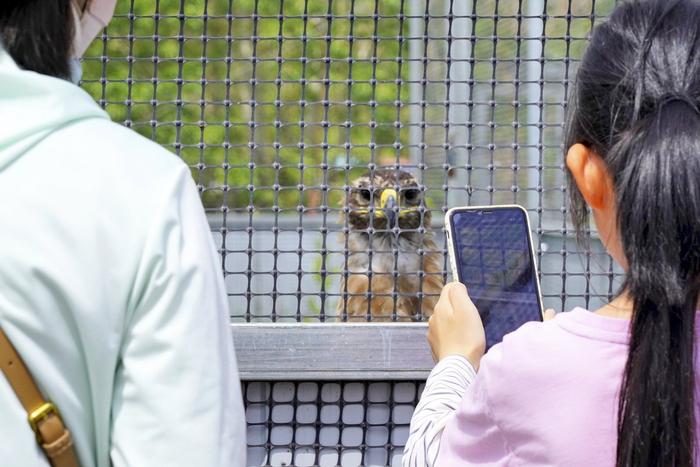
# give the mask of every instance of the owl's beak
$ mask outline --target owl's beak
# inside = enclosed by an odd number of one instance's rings
[[[396,214],[395,208],[396,206],[397,194],[396,190],[392,189],[384,189],[381,194],[380,201],[380,207],[385,215],[388,221],[388,227],[394,228],[396,219]]]

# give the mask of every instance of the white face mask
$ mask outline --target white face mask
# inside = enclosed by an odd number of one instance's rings
[[[75,32],[73,46],[73,56],[78,58],[82,56],[90,44],[100,31],[111,21],[117,1],[118,0],[92,0],[81,16],[80,6],[74,6],[74,10],[76,18]]]

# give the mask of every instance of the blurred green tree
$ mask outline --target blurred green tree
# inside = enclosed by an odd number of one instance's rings
[[[122,122],[179,154],[191,167],[195,180],[201,185],[205,206],[243,209],[250,204],[263,208],[293,208],[301,204],[311,208],[322,203],[336,205],[344,198],[344,190],[336,188],[366,169],[370,159],[393,162],[402,156],[400,130],[394,123],[408,118],[400,104],[408,91],[397,78],[407,73],[399,57],[405,56],[405,20],[400,17],[402,0],[383,0],[375,6],[382,21],[374,21],[375,0],[322,2],[305,0],[235,0],[185,1],[175,0],[145,1],[119,1],[114,21],[88,51],[84,63],[84,88],[100,101],[115,121]]]
[[[418,125],[411,110],[422,105],[410,93],[410,67],[425,67],[427,80],[422,117],[428,124],[421,137],[428,146],[422,161],[430,172],[425,179],[436,206],[444,205],[445,111],[449,22],[446,16],[451,4],[448,0],[431,0],[427,11],[422,0],[119,0],[114,21],[89,49],[84,62],[84,88],[105,106],[111,117],[174,151],[189,164],[207,209],[223,208],[243,213],[253,205],[258,212],[293,211],[298,207],[342,206],[345,194],[344,187],[371,164],[386,165],[409,162],[410,127]],[[483,185],[493,185],[507,197],[516,174],[510,167],[517,162],[517,149],[511,149],[513,141],[527,142],[526,114],[534,112],[542,142],[543,185],[557,188],[562,181],[560,137],[570,65],[580,58],[594,16],[612,8],[613,0],[571,2],[564,0],[541,2],[546,8],[544,17],[525,15],[533,0],[477,0],[471,8],[475,19],[472,35],[451,47],[472,47],[469,80],[474,168],[461,170],[487,171],[487,162],[495,162],[496,172],[484,175]],[[531,83],[540,89],[532,102],[523,92],[528,77],[520,60],[532,34],[541,42],[541,83]],[[430,27],[410,32],[411,15],[421,15],[426,11],[431,15]],[[411,57],[410,42],[427,44],[420,57]],[[530,188],[536,181],[515,179],[516,184]]]

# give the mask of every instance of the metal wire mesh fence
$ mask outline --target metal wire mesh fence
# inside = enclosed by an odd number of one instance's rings
[[[119,0],[116,18],[86,54],[82,84],[116,120],[169,148],[189,164],[202,197],[221,256],[233,322],[377,321],[424,320],[443,282],[450,280],[441,220],[451,206],[513,203],[524,205],[530,215],[545,305],[564,311],[576,305],[594,307],[612,295],[619,272],[594,238],[590,250],[579,254],[567,218],[561,133],[571,81],[591,27],[611,10],[614,0]],[[251,456],[263,463],[308,465],[375,463],[376,448],[384,451],[382,463],[395,463],[403,439],[394,432],[409,421],[397,421],[395,384],[386,382],[389,437],[377,448],[364,436],[357,445],[342,436],[321,439],[324,428],[356,428],[366,435],[376,425],[368,420],[371,386],[364,386],[358,423],[323,417],[326,400],[317,395],[302,404],[306,391],[321,395],[328,384],[287,383],[292,399],[279,398],[268,383],[248,383],[246,391],[249,410]],[[392,226],[381,213],[392,189],[397,222]],[[316,407],[316,415],[300,421],[300,406]],[[334,386],[343,396],[350,382]]]
[[[410,419],[423,385],[417,382],[387,383],[383,382],[369,383],[350,382],[344,383],[285,382],[275,383],[255,383],[246,383],[244,390],[247,399],[249,458],[249,465],[261,465],[267,463],[275,465],[316,466],[356,465],[399,465],[404,443],[408,436]]]
[[[448,279],[441,217],[449,206],[514,202],[527,207],[535,230],[545,304],[562,310],[610,295],[614,272],[610,260],[596,252],[582,259],[567,259],[574,251],[567,225],[561,149],[562,123],[570,80],[592,24],[611,9],[612,0],[553,1],[341,0],[138,1],[120,1],[116,19],[85,57],[83,84],[116,119],[172,149],[190,165],[217,234],[234,320],[267,321],[423,319],[438,287],[422,287],[428,279],[438,284]],[[383,169],[407,172],[417,191],[411,204],[401,192],[398,202],[416,210],[417,219],[392,232],[375,215],[379,199],[366,203],[356,196],[357,178],[368,172],[372,189],[388,183],[400,188]],[[432,257],[437,264],[428,272],[425,262]],[[399,242],[413,232],[413,242]],[[418,303],[402,303],[417,295]]]

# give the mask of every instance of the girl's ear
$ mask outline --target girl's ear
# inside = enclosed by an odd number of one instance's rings
[[[566,163],[579,189],[585,200],[592,209],[601,210],[606,210],[612,207],[614,198],[613,183],[606,166],[604,162],[596,152],[582,144],[578,143],[571,146],[567,153],[566,159]]]

